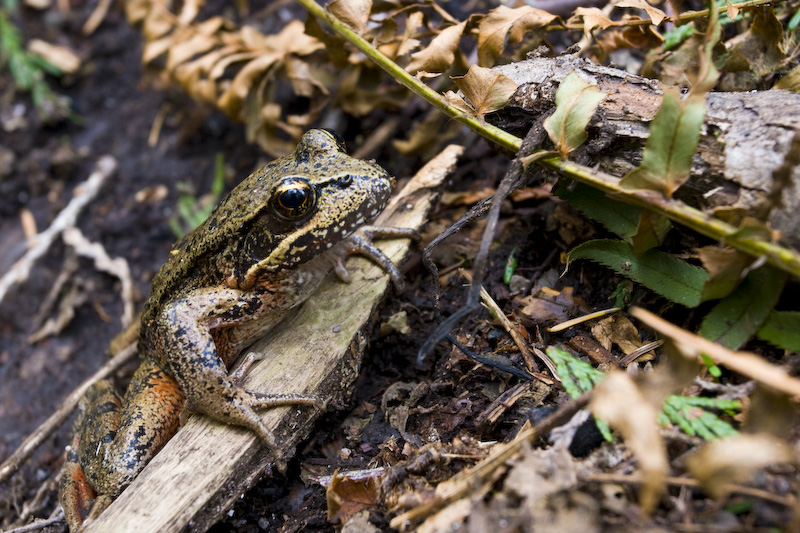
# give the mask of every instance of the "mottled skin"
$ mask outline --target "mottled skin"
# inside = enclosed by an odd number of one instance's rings
[[[397,284],[401,278],[389,260],[368,242],[371,236],[413,236],[410,230],[365,226],[385,207],[394,182],[378,164],[350,158],[337,138],[323,129],[306,132],[294,153],[276,160],[250,175],[224,200],[201,226],[179,241],[155,277],[143,314],[138,347],[142,361],[121,403],[108,381],[94,385],[82,401],[59,493],[71,531],[79,529],[83,521],[100,513],[136,476],[178,428],[181,409],[204,413],[222,422],[247,427],[259,435],[268,445],[275,446],[274,438],[255,413],[258,408],[290,404],[325,405],[318,397],[300,394],[265,395],[243,389],[235,384],[242,371],[230,376],[227,371],[243,347],[281,321],[286,312],[306,300],[333,267],[344,280],[348,277],[341,261],[353,252],[366,255],[389,270]]]

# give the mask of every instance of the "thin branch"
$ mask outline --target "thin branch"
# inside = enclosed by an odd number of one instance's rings
[[[16,262],[8,272],[0,278],[0,302],[9,289],[16,283],[21,283],[28,279],[31,268],[35,261],[45,253],[57,236],[61,234],[65,228],[74,226],[77,218],[85,206],[96,196],[108,177],[116,171],[117,161],[112,156],[103,156],[97,162],[95,171],[83,182],[76,186],[73,198],[70,202],[56,217],[48,228],[35,236],[33,245],[23,257]]]

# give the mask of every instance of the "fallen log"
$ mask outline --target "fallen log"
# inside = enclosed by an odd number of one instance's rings
[[[784,241],[792,247],[800,250],[800,219],[797,215],[800,204],[800,95],[782,89],[757,92],[710,92],[706,99],[706,115],[693,165],[691,178],[675,196],[696,208],[705,210],[740,209],[748,214],[768,221],[773,228],[781,232]],[[574,157],[583,158],[580,162],[621,178],[640,164],[644,145],[649,133],[649,124],[659,109],[663,96],[663,85],[656,81],[568,55],[552,58],[537,57],[495,68],[520,85],[506,107],[486,117],[488,122],[522,136],[540,114],[552,112],[557,88],[566,75],[573,71],[607,95],[600,104],[588,127],[589,141]]]

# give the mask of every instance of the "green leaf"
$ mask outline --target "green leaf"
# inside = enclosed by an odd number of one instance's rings
[[[787,24],[787,28],[790,32],[794,30],[800,26],[800,10],[799,10],[797,11],[796,11]]]
[[[681,44],[690,37],[698,33],[695,29],[692,24],[684,24],[684,25],[676,27],[668,31],[664,35],[664,40],[663,47],[664,51],[672,50]]]
[[[640,189],[656,191],[668,198],[689,178],[692,160],[695,153],[705,112],[705,100],[702,94],[682,101],[677,88],[664,89],[664,96],[662,104],[650,127],[650,134],[644,150],[642,163],[639,167],[622,178],[620,186],[627,189]]]
[[[561,178],[553,189],[554,194],[568,202],[587,216],[597,221],[627,242],[631,242],[631,238],[636,232],[638,221],[643,210],[608,197],[601,191],[590,186]]]
[[[604,265],[673,301],[689,307],[696,307],[700,302],[701,291],[708,274],[704,269],[697,267],[663,252],[653,249],[649,250],[640,256],[636,255],[631,245],[621,241],[609,240],[593,240],[582,244],[571,251],[568,260],[588,259]]]
[[[765,321],[777,302],[784,285],[786,277],[782,272],[770,267],[763,267],[750,273],[734,292],[719,302],[704,319],[699,330],[700,335],[733,350],[737,349],[753,337]]]
[[[563,386],[566,391],[572,398],[576,398],[585,392],[589,391],[605,377],[604,373],[585,362],[578,359],[565,350],[552,346],[545,351],[556,366],[556,373]]]
[[[518,265],[518,260],[516,255],[517,251],[516,246],[509,255],[504,270],[503,282],[507,285],[509,284],[511,280]]]
[[[759,338],[783,349],[794,351],[800,351],[800,312],[792,311],[772,311],[769,315],[764,323],[757,333]]]
[[[666,235],[673,226],[667,217],[653,212],[645,210],[641,213],[636,231],[630,240],[635,253],[639,256],[650,249],[661,245]]]
[[[556,111],[544,121],[544,126],[562,158],[566,158],[568,154],[582,144],[587,138],[586,128],[598,105],[607,96],[592,85],[586,82],[573,71],[564,78],[556,94]]]
[[[715,363],[711,357],[705,353],[701,353],[700,355],[703,362],[708,369],[710,375],[716,379],[719,379],[721,376],[721,369]]]
[[[582,393],[590,391],[605,377],[605,373],[593,367],[589,364],[576,358],[568,352],[559,348],[551,346],[545,351],[556,366],[556,374],[567,392],[573,398],[579,397]],[[609,442],[613,441],[610,428],[607,422],[595,418],[595,422],[604,439]]]
[[[741,402],[734,400],[726,400],[702,397],[690,397],[674,395],[670,395],[665,400],[662,406],[662,414],[659,418],[659,422],[663,425],[671,423],[679,426],[684,433],[692,436],[696,435],[706,440],[713,440],[717,438],[731,436],[739,433],[729,424],[708,409],[721,410],[731,415],[741,409]]]

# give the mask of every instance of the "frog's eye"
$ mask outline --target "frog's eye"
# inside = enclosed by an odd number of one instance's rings
[[[287,178],[280,183],[275,190],[271,200],[272,208],[279,217],[289,220],[296,220],[304,217],[313,209],[316,203],[316,194],[314,188],[309,184],[307,180],[299,178]]]

